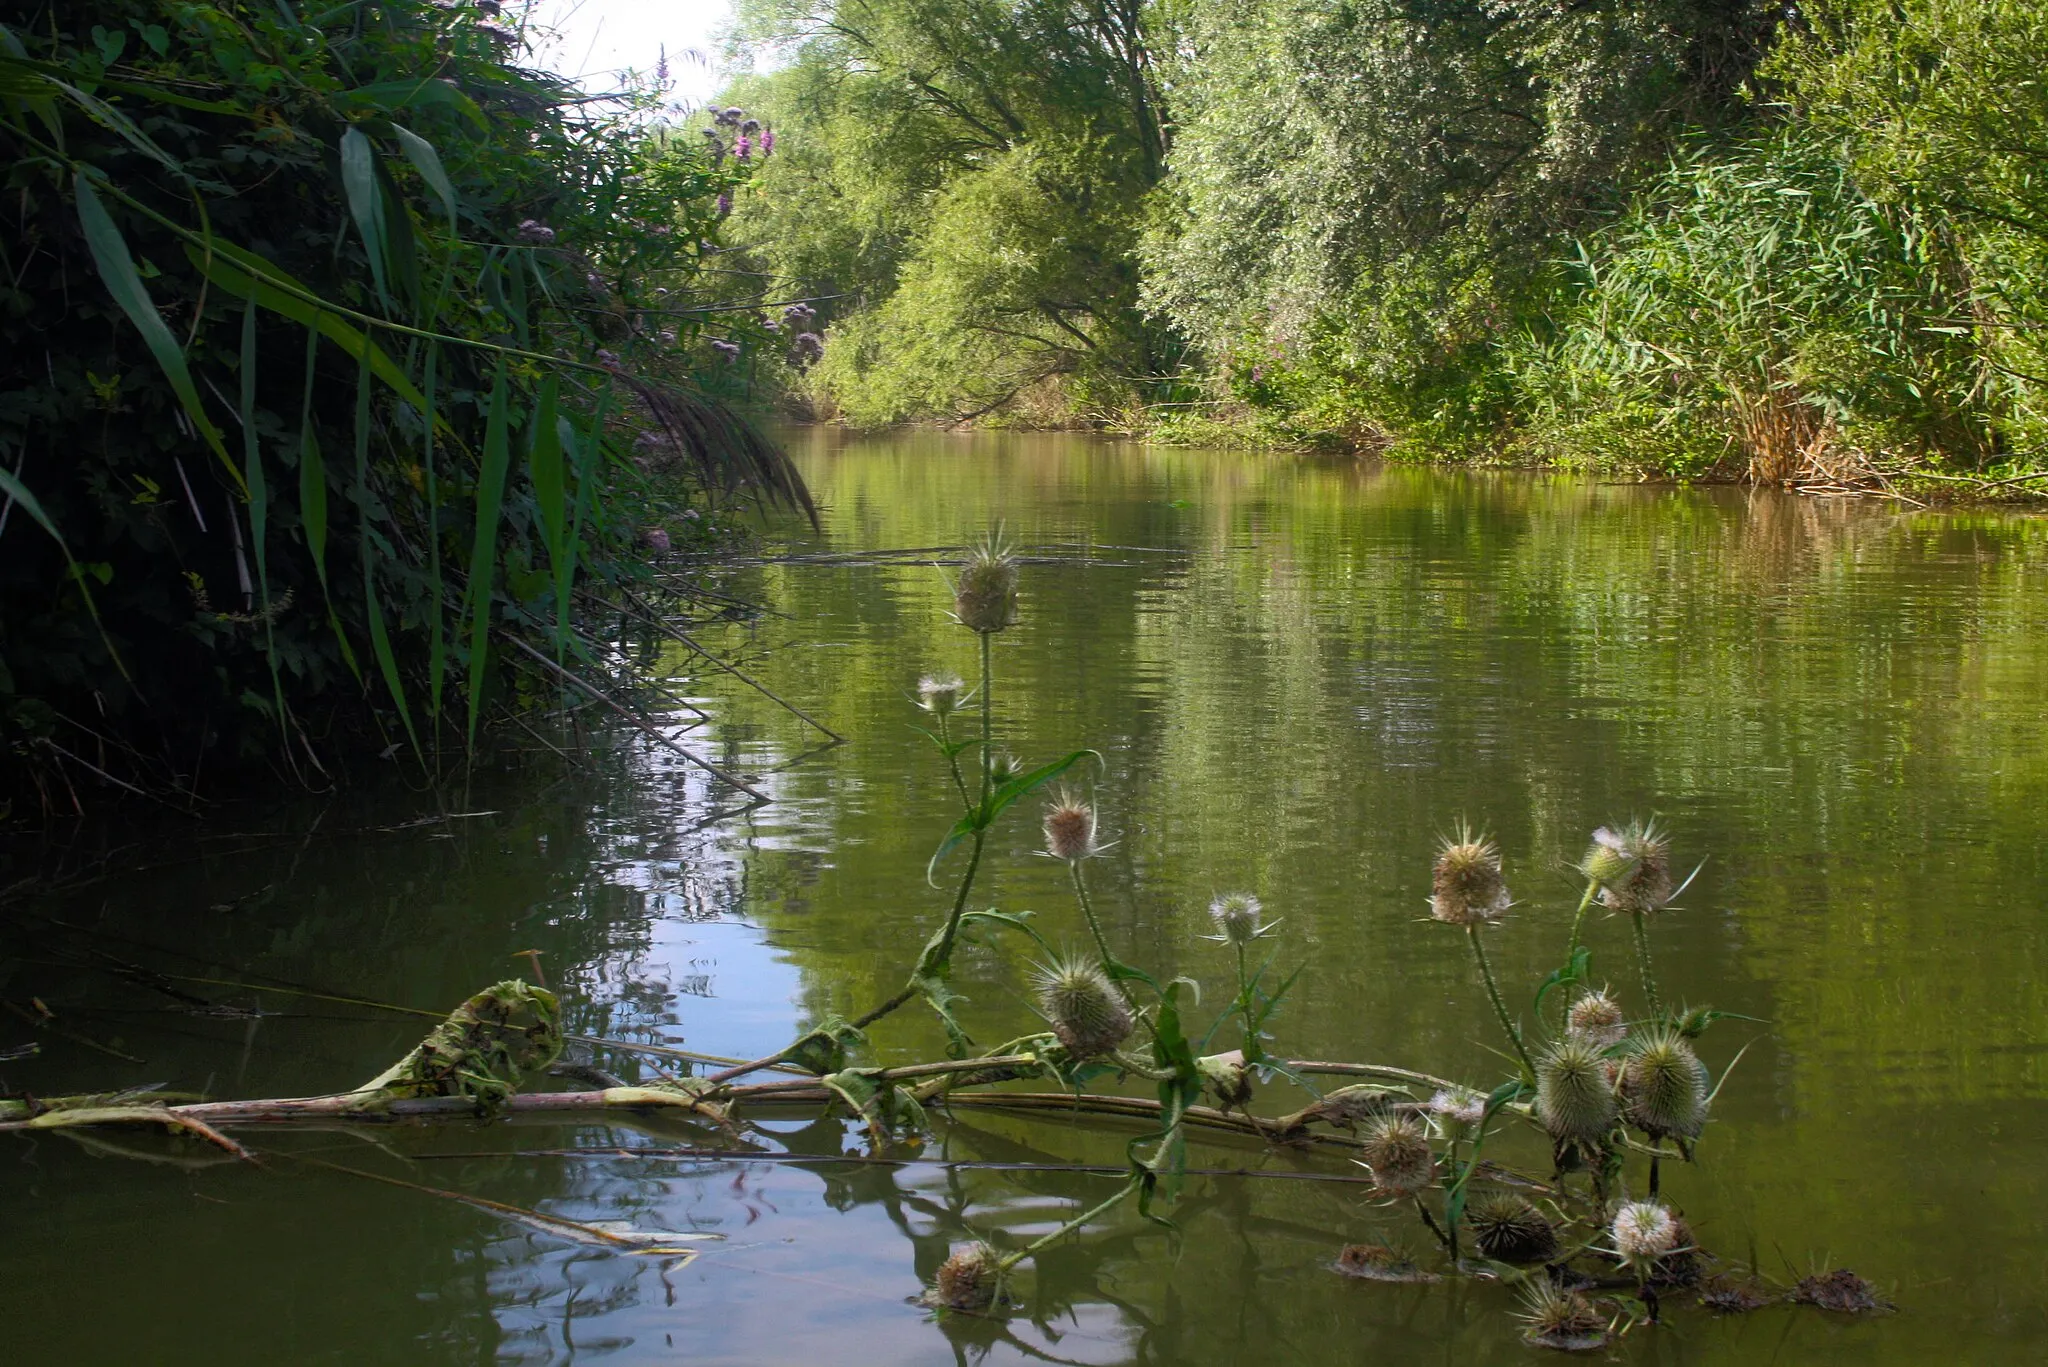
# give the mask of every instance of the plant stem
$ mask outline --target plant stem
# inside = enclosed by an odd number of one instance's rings
[[[1573,917],[1565,962],[1568,970],[1576,960],[1580,948],[1583,921],[1600,887],[1598,880],[1589,880],[1584,893]],[[1573,989],[1579,984],[1569,984],[1561,995],[1562,1007],[1561,1026],[1567,1024],[1574,994]]]
[[[1419,1195],[1413,1198],[1416,1209],[1424,1224],[1455,1260],[1456,1256],[1455,1243],[1438,1224]]]
[[[1116,961],[1111,953],[1087,892],[1080,859],[1069,861],[1070,874],[1084,917],[1093,937],[1106,970]]]
[[[1016,1252],[998,1261],[998,1275],[1005,1275],[1018,1263],[1113,1208],[1139,1187],[1139,1179],[1133,1177],[1107,1199]]]
[[[1653,969],[1644,913],[1637,912],[1630,915],[1633,923],[1635,945],[1642,984],[1652,1016],[1661,1017],[1663,1012]]]
[[[1489,998],[1525,1069],[1530,1080],[1535,1079],[1536,1071],[1522,1039],[1507,1010],[1498,989],[1480,937],[1479,927],[1475,924],[1467,927],[1469,937]]]
[[[947,757],[952,779],[963,804],[963,811],[970,812],[974,809],[974,799],[969,796],[958,760],[958,755],[952,751],[949,716],[942,714],[938,718],[940,736],[947,752]]]
[[[986,804],[992,787],[993,767],[993,744],[992,699],[993,678],[992,663],[992,633],[983,632],[979,634],[981,663],[981,678],[979,692],[981,727],[981,752],[982,768],[981,801]]]

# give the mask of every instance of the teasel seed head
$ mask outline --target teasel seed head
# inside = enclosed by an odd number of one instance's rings
[[[1096,842],[1096,816],[1092,806],[1071,790],[1062,788],[1045,810],[1043,825],[1047,853],[1052,857],[1069,863],[1097,855],[1101,851]]]
[[[936,674],[922,677],[917,685],[918,707],[936,716],[945,717],[957,711],[967,686],[959,676],[950,674]]]
[[[1499,854],[1494,842],[1461,826],[1457,837],[1444,839],[1434,866],[1431,905],[1433,918],[1448,924],[1465,927],[1489,923],[1500,918],[1512,902],[1504,882]]]
[[[1532,1285],[1525,1298],[1525,1307],[1520,1317],[1525,1325],[1524,1339],[1529,1345],[1568,1352],[1592,1351],[1604,1346],[1608,1337],[1608,1323],[1589,1301],[1577,1291],[1566,1291],[1545,1282]]]
[[[1581,872],[1601,886],[1599,900],[1609,910],[1638,914],[1660,911],[1677,893],[1671,878],[1669,839],[1652,821],[1632,821],[1619,833],[1605,826],[1595,831],[1590,849],[1580,864]]]
[[[1637,1201],[1623,1204],[1615,1214],[1610,1229],[1615,1255],[1624,1265],[1641,1274],[1653,1267],[1657,1260],[1679,1247],[1680,1225],[1668,1209],[1658,1201]]]
[[[1099,965],[1091,960],[1076,956],[1056,960],[1040,968],[1035,979],[1039,1009],[1050,1021],[1059,1040],[1075,1060],[1094,1058],[1113,1051],[1131,1035],[1133,1022],[1129,1007]]]
[[[1214,898],[1209,907],[1209,913],[1218,931],[1216,939],[1240,946],[1248,945],[1260,938],[1271,928],[1271,923],[1262,925],[1263,906],[1259,898],[1249,893],[1225,893]]]
[[[1682,1034],[1668,1027],[1657,1027],[1632,1045],[1621,1065],[1619,1084],[1624,1115],[1628,1122],[1654,1139],[1669,1137],[1687,1141],[1698,1139],[1705,1123],[1709,1091],[1708,1072]]]
[[[1536,1117],[1557,1144],[1593,1145],[1603,1141],[1618,1119],[1618,1106],[1606,1061],[1599,1047],[1587,1040],[1570,1036],[1549,1046],[1537,1061]]]
[[[1569,1010],[1567,1024],[1569,1034],[1582,1038],[1603,1049],[1619,1043],[1626,1037],[1627,1027],[1624,1014],[1618,1003],[1603,990],[1591,993],[1575,1001]]]
[[[1490,1260],[1515,1265],[1547,1263],[1560,1253],[1560,1244],[1553,1224],[1532,1202],[1509,1191],[1481,1195],[1467,1208],[1466,1219],[1473,1233],[1475,1250]]]
[[[1004,630],[1017,620],[1018,565],[997,533],[986,538],[978,545],[960,571],[955,586],[955,615],[961,623],[976,632],[984,635]]]
[[[1475,1132],[1485,1116],[1486,1097],[1468,1088],[1438,1090],[1429,1100],[1426,1107],[1436,1119],[1439,1128],[1447,1139],[1460,1139],[1468,1137]]]
[[[937,1270],[934,1286],[929,1298],[934,1304],[950,1309],[975,1312],[987,1310],[994,1303],[999,1266],[999,1255],[985,1242],[976,1242],[956,1248]]]
[[[1359,1160],[1367,1167],[1380,1191],[1396,1196],[1414,1196],[1436,1181],[1436,1163],[1427,1132],[1418,1121],[1406,1114],[1380,1116],[1366,1125]]]

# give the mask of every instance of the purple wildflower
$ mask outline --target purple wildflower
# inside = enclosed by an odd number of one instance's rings
[[[743,349],[737,344],[723,339],[714,339],[711,343],[712,348],[722,356],[729,363],[737,362]]]
[[[716,205],[718,214],[722,217],[730,214],[733,204],[731,193],[727,191],[720,194],[717,198]]]
[[[756,134],[762,129],[759,119],[749,118],[740,123],[740,131],[744,134]]]
[[[556,238],[556,233],[552,228],[534,219],[527,219],[520,223],[517,230],[517,235],[520,241],[533,244],[545,245],[552,244]]]
[[[737,139],[734,148],[734,155],[737,160],[746,161],[750,159],[753,147],[751,138],[742,133]]]
[[[644,534],[644,539],[649,549],[659,555],[670,551],[672,543],[668,533],[663,528],[655,527],[647,530]]]
[[[612,369],[617,369],[620,363],[617,355],[609,350],[601,349],[595,353],[595,358],[600,365]]]
[[[654,74],[656,82],[665,87],[670,78],[669,66],[665,48],[665,43],[659,47],[659,54]]]
[[[764,129],[761,134],[760,141],[760,153],[765,158],[772,154],[775,143],[775,135],[772,129]]]
[[[799,333],[791,342],[791,359],[793,364],[805,365],[816,362],[822,356],[823,346],[822,338],[818,334],[806,331]]]
[[[677,332],[673,329],[662,329],[658,335],[660,341],[667,345],[673,345],[677,340]]]

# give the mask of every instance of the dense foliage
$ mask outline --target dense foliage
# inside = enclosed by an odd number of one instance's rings
[[[1095,422],[1198,437],[1249,429],[1266,438],[1382,446],[1422,456],[1509,456],[1681,473],[1865,481],[1904,471],[2027,469],[2038,423],[2048,110],[2035,75],[2048,56],[2048,20],[2018,0],[1829,0],[1795,9],[1751,0],[1556,5],[1505,0],[1287,0],[1258,7],[1192,0],[1131,5],[855,0],[811,8],[758,0],[736,35],[758,69],[736,89],[776,115],[794,152],[742,194],[736,219],[756,261],[791,287],[836,296],[809,398],[861,425],[920,419]]]
[[[725,211],[752,163],[644,131],[654,95],[596,102],[557,78],[519,68],[520,36],[493,20],[496,4],[344,3],[303,12],[290,4],[119,0],[88,6],[14,2],[0,9],[0,139],[8,224],[0,239],[0,495],[0,721],[10,753],[58,805],[73,770],[183,787],[201,765],[257,755],[318,773],[325,735],[379,727],[390,747],[429,755],[495,713],[561,685],[547,666],[591,662],[570,608],[578,584],[644,574],[642,541],[690,497],[688,482],[649,479],[669,464],[693,469],[700,489],[739,485],[802,502],[784,462],[725,407],[744,387],[748,354],[770,338],[753,312],[703,308]]]

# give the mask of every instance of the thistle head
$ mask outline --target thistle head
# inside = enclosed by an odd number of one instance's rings
[[[918,707],[936,716],[945,717],[957,710],[965,693],[966,685],[958,675],[942,673],[923,676],[917,684]]]
[[[1447,1139],[1462,1139],[1475,1132],[1485,1117],[1486,1097],[1468,1088],[1460,1087],[1436,1091],[1426,1106]]]
[[[1071,863],[1095,855],[1101,851],[1096,842],[1096,819],[1093,807],[1069,789],[1062,788],[1045,810],[1043,825],[1046,852],[1053,858]]]
[[[1431,907],[1435,920],[1465,928],[1499,920],[1512,902],[1503,879],[1500,856],[1494,842],[1461,826],[1456,838],[1445,838],[1434,865]]]
[[[1252,1099],[1254,1090],[1250,1072],[1244,1065],[1241,1050],[1228,1053],[1201,1057],[1196,1060],[1197,1068],[1209,1090],[1222,1110],[1241,1109]]]
[[[1002,631],[1017,620],[1018,565],[998,534],[992,534],[977,545],[955,582],[955,615],[962,624],[982,635]]]
[[[1615,1215],[1609,1230],[1616,1257],[1626,1266],[1640,1273],[1647,1271],[1660,1258],[1678,1248],[1681,1229],[1678,1221],[1662,1203],[1655,1201],[1637,1201],[1623,1204]]]
[[[1602,1049],[1585,1039],[1568,1036],[1550,1046],[1537,1060],[1537,1090],[1535,1116],[1557,1144],[1593,1145],[1603,1141],[1618,1119],[1618,1105]]]
[[[1621,1042],[1628,1032],[1622,1008],[1603,990],[1578,998],[1568,1012],[1567,1027],[1570,1034],[1586,1040],[1603,1049]]]
[[[1239,946],[1249,945],[1271,929],[1271,924],[1261,924],[1263,905],[1257,897],[1248,893],[1226,893],[1214,898],[1209,907],[1209,913],[1217,929],[1217,939]]]
[[[1367,1167],[1380,1191],[1393,1196],[1412,1196],[1426,1189],[1436,1180],[1436,1164],[1428,1135],[1420,1122],[1404,1113],[1377,1117],[1366,1125],[1359,1160]]]
[[[1519,1317],[1525,1325],[1524,1339],[1529,1345],[1567,1352],[1593,1351],[1605,1345],[1608,1337],[1608,1323],[1584,1296],[1575,1291],[1565,1291],[1547,1282],[1532,1284],[1525,1297],[1524,1308]]]
[[[926,1298],[931,1304],[943,1308],[973,1312],[985,1311],[994,1303],[999,1273],[999,1255],[985,1242],[976,1242],[956,1248],[937,1270],[933,1287]]]
[[[1062,1045],[1075,1060],[1090,1059],[1113,1051],[1129,1037],[1134,1023],[1128,1006],[1097,962],[1078,956],[1060,958],[1039,968],[1034,983],[1040,1012],[1049,1020]]]
[[[1473,1233],[1475,1248],[1484,1258],[1516,1266],[1549,1262],[1557,1256],[1561,1248],[1552,1222],[1530,1201],[1509,1191],[1482,1194],[1467,1207],[1466,1220]]]
[[[1581,874],[1600,885],[1600,903],[1611,910],[1636,914],[1659,911],[1677,894],[1670,873],[1669,838],[1651,821],[1632,821],[1619,832],[1603,826],[1594,832],[1592,844],[1580,865]]]
[[[1659,1026],[1633,1045],[1622,1065],[1618,1082],[1626,1121],[1654,1139],[1669,1137],[1687,1141],[1697,1139],[1706,1120],[1709,1086],[1707,1071],[1681,1033],[1674,1029]]]

